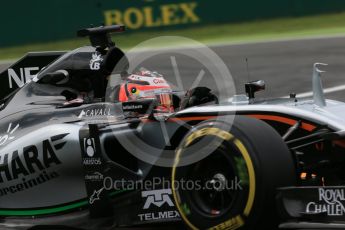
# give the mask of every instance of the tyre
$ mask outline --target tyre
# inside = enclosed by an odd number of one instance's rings
[[[225,121],[210,120],[201,123],[185,136],[177,149],[175,163],[172,172],[172,187],[174,199],[183,221],[192,229],[255,229],[270,229],[278,225],[279,221],[275,205],[275,198],[276,188],[295,185],[296,181],[295,163],[291,153],[279,134],[271,127],[262,121],[243,116],[237,116],[234,120],[232,126]],[[193,147],[206,138],[210,139],[208,148],[196,150],[201,154],[205,151],[212,150],[207,157],[195,163],[184,166],[179,165],[181,157],[196,151]],[[181,181],[192,181],[195,185],[192,189],[174,185],[181,183]]]
[[[65,226],[58,226],[40,225],[41,226],[36,226],[29,229],[27,230],[83,230],[83,229],[71,227]]]

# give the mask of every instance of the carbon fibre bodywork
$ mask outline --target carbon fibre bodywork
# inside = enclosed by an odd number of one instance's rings
[[[166,223],[180,220],[176,208],[165,205],[148,210],[143,209],[145,201],[140,191],[111,190],[95,197],[94,192],[103,186],[98,180],[108,176],[118,180],[149,180],[157,174],[169,181],[170,168],[158,167],[143,161],[130,154],[121,142],[123,136],[134,135],[145,142],[158,148],[164,149],[165,143],[159,121],[152,120],[148,118],[126,118],[121,103],[94,103],[71,108],[59,108],[55,96],[52,101],[32,100],[29,108],[22,111],[8,112],[12,110],[10,102],[3,110],[1,144],[1,157],[2,165],[0,173],[1,177],[0,200],[1,207],[0,212],[4,219],[4,226],[23,226],[24,230],[29,226],[49,224],[58,224],[83,227],[91,229],[99,227],[100,222],[90,216],[103,219],[109,217],[114,225],[136,225],[158,223]],[[172,150],[176,148],[186,130],[181,123],[195,125],[202,121],[224,115],[245,115],[266,121],[282,134],[298,121],[302,122],[297,135],[302,136],[310,134],[321,127],[328,129],[329,133],[342,134],[343,127],[342,118],[335,118],[336,114],[331,111],[342,108],[344,104],[340,102],[327,101],[330,105],[330,111],[314,109],[311,100],[303,100],[296,102],[294,98],[262,101],[249,105],[234,105],[230,102],[219,105],[190,108],[170,115],[164,121],[168,130]],[[91,162],[87,153],[85,140],[91,139],[100,142],[91,144],[99,147]],[[335,152],[341,152],[343,144],[340,137],[333,140]],[[103,203],[90,202],[91,197],[98,199]],[[16,101],[15,94],[11,101]],[[284,211],[284,205],[280,208]],[[144,123],[144,127],[139,128]]]
[[[345,221],[345,140],[345,103],[323,99],[316,67],[313,79],[316,88],[314,100],[296,97],[258,100],[254,98],[255,90],[264,89],[263,82],[247,83],[248,95],[235,95],[232,99],[209,105],[192,106],[188,108],[179,107],[176,113],[160,114],[153,111],[154,99],[120,103],[105,99],[108,95],[103,94],[106,88],[105,82],[117,63],[107,62],[116,55],[123,55],[122,51],[113,46],[108,37],[96,37],[104,31],[104,27],[83,31],[94,36],[91,40],[98,47],[83,47],[70,52],[32,54],[19,61],[1,74],[1,80],[9,83],[9,87],[3,92],[0,107],[0,227],[6,229],[28,229],[35,226],[58,225],[88,229],[109,229],[115,226],[135,226],[183,222],[173,199],[172,188],[163,184],[171,181],[171,167],[162,167],[167,162],[174,163],[177,148],[189,130],[193,130],[201,122],[218,118],[231,122],[235,116],[246,116],[264,121],[281,135],[294,160],[298,183],[295,187],[279,188],[276,202],[282,218],[282,228],[329,228],[344,227]],[[77,97],[78,92],[93,91],[96,100],[72,103]],[[163,180],[153,186],[143,186],[147,183],[158,177]],[[128,182],[135,182],[135,186],[129,189]],[[41,70],[36,76],[30,72]],[[115,73],[123,74],[123,68]],[[128,67],[126,61],[122,67]]]

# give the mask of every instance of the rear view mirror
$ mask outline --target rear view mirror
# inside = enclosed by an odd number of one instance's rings
[[[67,83],[69,79],[69,75],[67,71],[63,70],[59,70],[52,73],[48,73],[41,78],[40,83],[47,84],[60,85],[65,84]]]
[[[256,98],[255,97],[255,93],[259,91],[265,90],[265,82],[262,80],[258,80],[256,81],[252,81],[245,84],[245,90],[249,98],[250,99]]]

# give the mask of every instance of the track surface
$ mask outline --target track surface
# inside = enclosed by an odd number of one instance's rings
[[[313,65],[316,62],[322,62],[330,65],[320,68],[328,72],[323,74],[323,84],[325,88],[337,86],[345,84],[345,38],[309,39],[273,42],[213,47],[212,48],[226,64],[230,70],[235,83],[237,93],[244,93],[244,83],[250,80],[256,80],[261,79],[266,81],[266,92],[257,94],[260,96],[275,97],[278,96],[285,96],[292,92],[301,93],[311,91],[312,86],[311,82]],[[181,77],[186,84],[193,82],[198,75],[201,67],[197,63],[190,61],[185,61],[181,58],[176,57],[176,61],[181,72]],[[151,60],[148,66],[163,72],[169,76],[175,74],[172,70],[171,63],[168,58],[164,60],[157,58]],[[340,91],[327,94],[328,98],[340,100],[345,100],[345,91]],[[206,75],[200,85],[213,86],[212,82]],[[247,71],[246,57],[248,60],[249,71]]]
[[[339,37],[334,38],[328,38],[308,39],[285,41],[245,44],[210,47],[220,57],[230,70],[235,83],[237,93],[243,93],[243,84],[249,80],[254,80],[261,79],[266,81],[266,91],[257,95],[272,97],[288,95],[291,92],[301,93],[311,91],[311,83],[312,67],[313,63],[318,62],[328,63],[329,66],[321,68],[327,71],[323,76],[323,83],[325,88],[345,84],[345,38]],[[165,55],[154,56],[141,64],[151,70],[156,70],[164,74],[168,80],[176,84],[175,77],[170,57],[177,51],[171,52],[167,51]],[[177,54],[176,61],[185,88],[189,88],[191,84],[195,79],[203,68],[200,64],[190,59]],[[336,92],[328,94],[327,97],[340,100],[345,100],[345,91]],[[214,81],[207,73],[199,85],[214,86]],[[0,64],[0,70],[5,68],[8,64]],[[248,59],[249,71],[249,75],[246,66],[246,58]]]

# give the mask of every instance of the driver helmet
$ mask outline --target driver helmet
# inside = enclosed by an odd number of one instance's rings
[[[120,102],[135,101],[142,99],[147,99],[152,98],[157,100],[157,106],[155,109],[159,112],[173,112],[172,90],[170,86],[161,74],[154,72],[141,68],[139,72],[134,73],[127,76],[124,83],[120,86],[118,98]]]

